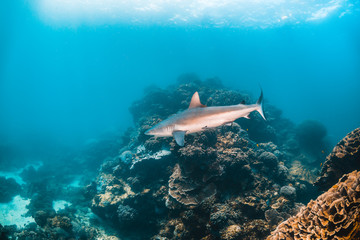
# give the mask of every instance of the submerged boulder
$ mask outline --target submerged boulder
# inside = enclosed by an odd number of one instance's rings
[[[357,128],[348,134],[336,145],[332,151],[328,156],[321,170],[321,174],[316,181],[315,184],[320,190],[325,190],[335,184],[340,177],[344,174],[348,173],[354,170],[360,170],[360,128]]]
[[[308,159],[309,163],[321,161],[323,157],[324,152],[327,152],[328,148],[328,144],[326,140],[327,133],[327,129],[321,122],[313,120],[306,120],[297,126],[296,131],[296,136],[302,151],[310,156]]]
[[[14,196],[18,195],[21,191],[21,187],[13,178],[9,178],[1,177],[0,175],[0,203],[5,203],[10,202],[13,198]]]

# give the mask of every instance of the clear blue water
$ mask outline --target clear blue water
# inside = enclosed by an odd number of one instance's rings
[[[215,76],[221,78],[225,86],[251,92],[255,99],[259,93],[258,83],[262,86],[266,101],[280,108],[285,116],[297,123],[310,119],[321,121],[327,128],[329,136],[334,144],[347,133],[360,125],[360,22],[359,1],[320,1],[316,4],[305,0],[301,6],[291,1],[287,5],[280,1],[252,4],[242,1],[225,1],[223,5],[203,6],[204,2],[184,1],[182,5],[157,1],[143,9],[138,9],[142,2],[117,3],[113,1],[90,1],[89,5],[82,5],[85,1],[49,1],[4,0],[0,5],[0,144],[42,148],[59,145],[75,146],[106,132],[124,130],[133,124],[128,108],[133,101],[142,97],[144,87],[155,84],[164,88],[175,81],[180,74],[190,72],[198,74],[202,79]]]

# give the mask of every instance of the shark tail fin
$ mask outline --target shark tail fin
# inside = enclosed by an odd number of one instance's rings
[[[257,104],[258,108],[256,109],[259,113],[264,119],[265,121],[266,119],[266,118],[264,114],[263,107],[263,92],[261,88],[261,94],[256,104]]]

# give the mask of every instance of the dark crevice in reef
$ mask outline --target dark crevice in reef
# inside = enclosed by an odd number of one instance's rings
[[[29,181],[25,187],[27,196],[32,199],[28,211],[36,220],[36,228],[13,231],[0,227],[0,233],[9,236],[16,236],[20,239],[69,239],[81,236],[80,239],[95,239],[99,237],[108,239],[265,239],[278,224],[299,212],[299,209],[321,193],[312,185],[320,171],[320,163],[324,161],[328,148],[326,144],[326,130],[320,122],[308,121],[298,126],[282,116],[281,111],[267,102],[265,90],[265,113],[268,121],[264,121],[258,113],[251,113],[250,119],[240,119],[230,126],[223,126],[192,135],[185,135],[185,147],[179,147],[172,138],[156,138],[144,134],[146,130],[178,111],[186,109],[194,92],[199,92],[202,103],[208,106],[217,106],[238,104],[244,100],[247,105],[257,101],[247,93],[225,88],[217,77],[203,81],[193,74],[181,75],[175,84],[163,89],[152,86],[146,89],[143,98],[133,103],[129,110],[133,116],[134,127],[130,128],[120,136],[94,142],[88,146],[87,150],[76,157],[80,167],[84,167],[89,176],[83,181],[88,185],[76,191],[55,189],[56,182],[65,183],[68,179],[60,174],[52,177],[45,173],[36,183],[39,170],[28,170],[22,174]],[[51,202],[59,196],[68,196],[67,201],[74,203],[59,213],[52,210]],[[95,178],[91,181],[96,166],[102,165]]]

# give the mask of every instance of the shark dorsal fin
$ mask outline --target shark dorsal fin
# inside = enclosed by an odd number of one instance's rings
[[[192,97],[189,107],[190,108],[205,107],[206,107],[205,105],[201,104],[198,92],[195,92]]]

